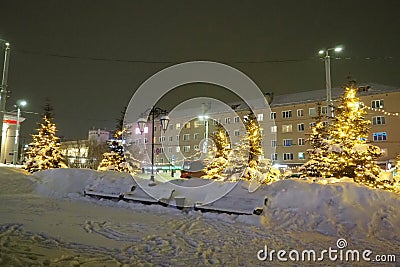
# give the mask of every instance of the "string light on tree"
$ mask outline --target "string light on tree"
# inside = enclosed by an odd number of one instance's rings
[[[60,149],[59,139],[56,135],[56,125],[51,122],[52,116],[52,108],[48,102],[45,107],[45,113],[43,117],[43,121],[40,125],[39,130],[37,128],[38,134],[32,135],[33,141],[29,146],[29,149],[27,153],[28,157],[25,167],[26,170],[32,173],[37,171],[49,169],[54,168],[66,168]]]
[[[332,175],[338,178],[343,177],[348,177],[352,178],[357,182],[373,186],[378,186],[377,178],[381,170],[376,163],[378,157],[381,155],[379,147],[367,144],[367,139],[371,121],[365,119],[366,114],[365,107],[359,104],[360,100],[356,95],[358,89],[353,82],[346,87],[343,97],[340,98],[340,102],[337,108],[334,123],[329,130],[329,134],[331,138],[328,157],[331,161]]]

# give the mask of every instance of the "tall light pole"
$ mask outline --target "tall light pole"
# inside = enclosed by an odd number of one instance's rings
[[[155,147],[154,135],[155,117],[162,115],[160,119],[161,127],[164,133],[167,130],[169,122],[169,118],[167,115],[167,111],[154,106],[153,106],[150,111],[151,120],[152,124],[152,132],[151,153],[151,162],[152,164],[151,169],[150,186],[154,186],[155,184],[154,171],[154,145]],[[145,125],[148,120],[148,119],[143,117],[138,119],[137,123],[141,134],[143,134]]]
[[[330,64],[330,60],[329,51],[340,52],[344,49],[340,46],[337,47],[330,48],[326,49],[323,49],[318,52],[320,56],[321,55],[325,54],[324,60],[325,62],[325,68],[326,88],[326,100],[328,108],[328,113],[327,115],[332,119],[334,115],[333,110],[332,96],[331,87],[331,81]]]
[[[8,72],[10,53],[10,43],[2,39],[0,39],[0,44],[2,41],[5,45],[4,66],[3,64],[2,80],[0,94],[0,162],[3,162],[4,157],[5,157],[2,144],[3,144],[3,139],[5,139],[5,136],[3,136],[3,124],[5,111],[7,94],[7,86]]]
[[[200,120],[205,122],[205,143],[204,141],[203,146],[202,150],[204,154],[208,153],[208,140],[209,120],[208,122],[209,116],[205,114],[208,112],[211,107],[211,102],[209,103],[202,103],[202,115],[200,116],[199,117]]]
[[[15,166],[16,165],[18,160],[18,147],[20,124],[20,117],[21,107],[22,107],[26,106],[27,102],[24,100],[19,100],[15,106],[17,107],[17,113],[16,128],[14,144],[13,158],[13,162]]]

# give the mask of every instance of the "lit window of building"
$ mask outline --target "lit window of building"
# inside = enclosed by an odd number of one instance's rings
[[[292,132],[292,124],[288,124],[290,125],[282,125],[282,133],[285,133]]]
[[[178,131],[181,127],[181,124],[180,123],[176,123],[176,128]]]
[[[187,122],[185,125],[186,130],[187,129],[190,129],[191,127],[190,122]]]
[[[376,132],[378,133],[373,133],[373,140],[376,141],[385,141],[387,140],[387,136],[386,132]]]
[[[257,114],[257,121],[263,121],[263,114]]]
[[[283,146],[287,147],[288,146],[292,146],[293,142],[293,140],[291,139],[283,139]]]
[[[276,133],[277,131],[277,126],[271,126],[271,133]]]

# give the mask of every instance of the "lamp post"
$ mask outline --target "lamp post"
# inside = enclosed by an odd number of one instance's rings
[[[203,144],[203,149],[202,149],[205,154],[208,152],[208,126],[209,120],[208,122],[209,116],[207,115],[205,115],[209,110],[211,107],[211,102],[207,103],[202,103],[202,114],[204,115],[199,116],[199,118],[201,121],[205,121],[205,141]]]
[[[319,56],[325,54],[324,58],[325,64],[325,68],[326,88],[326,98],[328,109],[328,113],[327,115],[332,118],[333,118],[333,106],[332,101],[331,82],[330,64],[330,60],[329,51],[340,52],[344,49],[343,48],[339,46],[337,47],[330,48],[326,49],[323,49],[318,52]]]
[[[5,40],[1,39],[0,40],[0,44],[2,41],[5,45],[4,66],[3,64],[2,80],[0,94],[0,161],[3,162],[4,157],[5,157],[3,149],[3,139],[5,139],[5,136],[3,136],[3,123],[5,110],[7,94],[7,86],[8,72],[10,53],[10,43]]]
[[[200,120],[205,122],[205,142],[203,143],[203,147],[202,149],[203,153],[207,153],[208,151],[208,134],[209,126],[208,122],[209,124],[208,118],[209,120],[209,116],[205,115],[202,115],[198,117]]]
[[[13,162],[15,166],[16,165],[18,158],[18,145],[19,137],[20,123],[20,119],[21,107],[22,107],[26,106],[27,102],[24,100],[19,100],[15,106],[16,108],[17,106],[17,115],[16,128],[14,144],[13,158]]]
[[[167,115],[167,111],[162,109],[158,107],[153,106],[150,111],[149,115],[151,116],[152,128],[151,156],[151,174],[150,181],[149,185],[151,186],[155,185],[154,172],[154,148],[155,144],[154,137],[154,126],[155,118],[161,115],[162,115],[160,119],[161,127],[164,133],[167,130],[169,122],[169,118]],[[143,134],[145,125],[147,123],[148,119],[141,117],[137,121],[140,132]]]

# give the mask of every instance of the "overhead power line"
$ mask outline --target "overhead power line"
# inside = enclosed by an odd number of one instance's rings
[[[186,60],[181,61],[161,60],[148,60],[132,59],[110,58],[102,57],[80,56],[61,54],[55,53],[51,53],[40,51],[34,51],[21,49],[17,49],[16,52],[19,53],[40,56],[52,57],[61,58],[81,60],[99,61],[110,62],[132,63],[155,64],[176,64],[188,61]],[[286,59],[272,59],[250,60],[223,60],[207,59],[209,60],[213,60],[229,64],[257,64],[280,63],[291,63],[311,61],[321,60],[323,59],[317,56],[308,58]],[[394,57],[390,56],[382,56],[378,57],[331,57],[331,59],[336,60],[354,60],[377,61],[393,61],[398,60]]]

